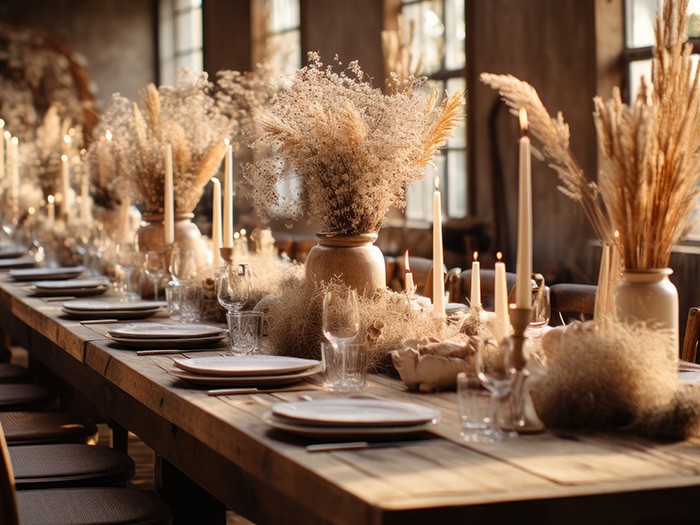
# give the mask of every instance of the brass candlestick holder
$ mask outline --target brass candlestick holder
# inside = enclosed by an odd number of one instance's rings
[[[234,251],[233,247],[221,247],[220,250],[220,254],[222,259],[230,265],[233,261],[234,255]]]
[[[525,331],[529,325],[532,317],[532,308],[510,308],[510,319],[513,330],[511,338],[512,350],[512,361],[516,374],[512,390],[512,397],[514,412],[513,429],[520,433],[535,433],[544,431],[544,426],[536,413],[526,385],[527,379],[530,374],[526,367],[528,357],[525,345],[526,340]]]

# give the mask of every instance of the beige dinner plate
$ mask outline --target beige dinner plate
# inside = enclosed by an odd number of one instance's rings
[[[441,414],[438,410],[414,403],[388,400],[353,398],[332,398],[298,402],[277,403],[270,409],[276,417],[283,417],[285,421],[300,425],[331,426],[411,426],[439,420]]]
[[[57,279],[73,279],[85,271],[84,266],[76,266],[74,267],[43,268],[34,268],[16,269],[10,270],[9,275],[12,278],[16,281],[52,280]]]
[[[33,286],[40,290],[53,291],[64,291],[67,289],[83,289],[104,287],[109,285],[109,281],[106,279],[73,279],[64,281],[60,280],[34,281]]]
[[[65,301],[62,306],[67,310],[74,312],[83,312],[87,313],[102,312],[130,312],[150,310],[158,310],[159,308],[167,306],[167,302],[163,301],[148,301],[126,302],[121,302],[117,300],[94,300],[85,299],[81,300]]]
[[[34,258],[30,256],[24,256],[19,258],[7,259],[0,259],[0,270],[5,270],[21,268],[26,268],[33,267],[37,264]]]
[[[175,349],[186,348],[191,348],[199,346],[211,346],[222,341],[227,335],[226,333],[217,335],[205,337],[162,339],[145,338],[147,339],[127,338],[113,336],[107,335],[114,341],[125,346],[138,349],[154,349],[171,348]]]
[[[174,359],[175,364],[182,369],[195,374],[213,376],[263,376],[284,375],[302,371],[319,365],[320,361],[292,357],[257,354],[251,355],[235,355],[203,357],[188,359]]]
[[[172,369],[169,373],[177,378],[190,383],[206,386],[255,387],[260,387],[278,385],[285,385],[294,383],[318,373],[322,370],[321,365],[296,373],[281,375],[236,376],[214,376],[195,374],[178,369]]]
[[[275,429],[307,437],[318,437],[340,439],[351,438],[367,440],[379,438],[383,436],[406,435],[427,431],[437,423],[436,420],[414,425],[370,427],[364,426],[343,426],[339,427],[329,426],[320,426],[300,425],[278,419],[270,410],[262,416],[263,421]]]
[[[124,320],[143,319],[154,315],[163,310],[160,308],[145,310],[124,310],[120,311],[116,310],[104,311],[76,311],[65,308],[61,308],[61,311],[72,318],[85,320],[96,319],[110,319],[112,318]]]
[[[225,329],[219,326],[210,325],[184,324],[146,323],[140,323],[118,328],[110,331],[108,335],[118,338],[155,339],[174,339],[179,338],[188,339],[200,337],[221,336]]]
[[[4,247],[0,247],[0,259],[17,258],[27,254],[27,249],[20,246],[6,246]]]
[[[84,288],[85,287],[72,288],[54,289],[31,287],[35,295],[43,297],[79,296],[96,296],[104,293],[110,288],[106,285],[95,287],[90,287]]]

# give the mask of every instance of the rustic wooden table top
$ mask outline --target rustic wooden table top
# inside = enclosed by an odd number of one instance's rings
[[[309,387],[310,391],[209,397],[204,389],[186,385],[169,374],[173,356],[137,356],[135,351],[116,348],[105,335],[108,330],[126,323],[87,326],[61,316],[59,303],[32,297],[27,287],[0,279],[0,308],[36,335],[28,350],[121,424],[138,434],[147,444],[225,504],[261,523],[435,523],[447,520],[525,518],[528,523],[586,522],[605,512],[618,523],[697,517],[700,509],[700,439],[664,445],[630,437],[547,433],[523,436],[497,444],[464,443],[460,438],[455,393],[421,394],[407,392],[401,381],[373,374],[363,395],[384,399],[407,400],[442,410],[442,419],[432,432],[438,437],[432,443],[381,449],[309,453],[305,447],[310,441],[271,430],[261,418],[274,402],[298,400],[302,393],[318,399],[338,395]]]

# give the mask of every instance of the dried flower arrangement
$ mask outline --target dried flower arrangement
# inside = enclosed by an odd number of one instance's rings
[[[371,297],[358,296],[360,316],[360,334],[365,334],[369,348],[369,367],[391,370],[391,352],[400,347],[405,339],[420,339],[427,335],[438,336],[443,339],[449,339],[462,332],[472,333],[473,323],[446,324],[435,319],[431,312],[416,307],[406,294],[380,289]],[[269,339],[272,351],[281,354],[316,359],[320,358],[320,344],[323,340],[321,325],[321,314],[324,292],[345,287],[341,281],[335,280],[315,287],[307,285],[305,279],[295,279],[282,282],[276,295],[266,301]]]
[[[269,205],[280,201],[278,185],[285,180],[296,179],[300,182],[298,198],[308,219],[320,221],[327,235],[373,233],[381,227],[389,206],[404,206],[405,191],[410,184],[422,178],[425,168],[448,138],[450,131],[463,115],[463,92],[453,93],[438,104],[436,92],[429,95],[420,89],[423,80],[411,78],[403,83],[393,76],[392,92],[386,95],[372,87],[357,62],[351,62],[345,70],[336,73],[332,66],[324,67],[317,53],[309,53],[309,64],[293,74],[288,89],[276,94],[258,118],[259,134],[252,145],[253,151],[267,151],[245,167],[245,176],[252,185],[252,204],[262,221],[270,220]]]
[[[140,105],[118,94],[114,95],[110,104],[104,114],[97,134],[105,134],[108,129],[112,135],[112,153],[120,168],[118,184],[126,183],[133,193],[132,198],[134,203],[143,205],[146,211],[157,212],[163,209],[165,146],[170,143],[173,148],[173,162],[175,207],[176,213],[191,212],[201,197],[205,186],[218,169],[225,153],[224,139],[232,128],[229,119],[220,112],[212,95],[213,84],[208,81],[206,73],[196,74],[181,69],[175,86],[161,86],[157,88],[151,83],[143,91]]]
[[[547,367],[545,374],[532,385],[531,391],[537,414],[548,427],[563,429],[595,431],[612,430],[632,433],[660,439],[681,439],[700,432],[700,400],[698,385],[683,385],[679,382],[675,347],[667,333],[639,325],[611,321],[602,325],[576,322],[549,332],[542,341]]]
[[[112,208],[130,194],[129,185],[119,178],[120,157],[115,154],[114,147],[112,143],[112,131],[107,129],[96,138],[88,149],[86,161],[89,167],[91,183],[91,191],[95,203],[107,208]]]
[[[0,100],[0,112],[8,129],[24,143],[34,140],[35,132],[51,107],[57,107],[61,120],[66,119],[90,129],[96,120],[92,86],[84,70],[85,59],[72,51],[66,43],[54,35],[32,29],[11,27],[0,23],[0,93],[4,94]]]
[[[569,130],[560,113],[556,119],[551,119],[533,87],[509,75],[482,74],[481,80],[499,91],[513,111],[523,106],[528,112],[530,130],[546,160],[558,173],[563,185],[560,189],[568,196],[580,202],[595,232],[605,242],[614,244],[613,231],[618,229],[621,254],[626,268],[634,270],[664,268],[668,265],[672,248],[689,228],[691,216],[699,194],[697,184],[700,162],[697,152],[700,145],[700,80],[690,58],[693,45],[685,41],[688,0],[666,0],[662,14],[656,22],[651,94],[644,82],[636,99],[630,106],[621,101],[619,90],[615,89],[612,98],[605,103],[599,96],[595,100],[595,118],[602,161],[599,187],[587,179],[569,149]]]

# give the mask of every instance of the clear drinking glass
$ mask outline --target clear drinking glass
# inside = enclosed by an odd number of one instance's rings
[[[260,349],[263,333],[264,313],[256,311],[234,311],[226,314],[229,330],[230,346],[233,352],[244,354],[250,354],[257,353]]]
[[[179,291],[180,307],[180,321],[187,323],[198,323],[201,319],[201,314],[203,290],[200,280],[195,278],[186,280],[180,281]]]
[[[138,263],[138,253],[137,246],[133,243],[120,243],[115,246],[116,265],[115,263],[116,285],[116,289],[122,301],[136,301],[140,296],[140,292],[138,284],[140,273],[140,266]]]
[[[462,439],[471,442],[477,442],[483,440],[484,431],[488,428],[487,422],[489,415],[488,411],[490,398],[489,392],[484,389],[476,373],[466,373],[462,372],[457,375],[457,396]]]
[[[169,269],[171,278],[166,289],[166,298],[168,302],[171,318],[176,319],[180,319],[181,309],[181,291],[183,286],[183,282],[195,278],[197,274],[196,254],[194,250],[187,248],[181,248],[179,245],[175,244],[172,251]]]
[[[368,344],[358,343],[348,343],[341,348],[325,342],[322,345],[322,359],[325,375],[323,386],[326,390],[343,392],[358,391],[364,387],[366,382],[368,351]]]
[[[161,280],[165,274],[165,267],[166,263],[165,258],[165,252],[158,250],[149,250],[144,253],[143,258],[143,267],[145,275],[150,281],[153,287],[154,293],[154,300],[159,300],[159,285]]]
[[[489,414],[487,420],[487,428],[483,431],[484,440],[493,443],[502,441],[504,434],[497,424],[498,408],[510,391],[516,374],[516,370],[512,363],[512,346],[510,337],[499,342],[494,339],[483,340],[476,351],[475,360],[477,376],[483,385],[491,394],[491,399],[489,407]]]

